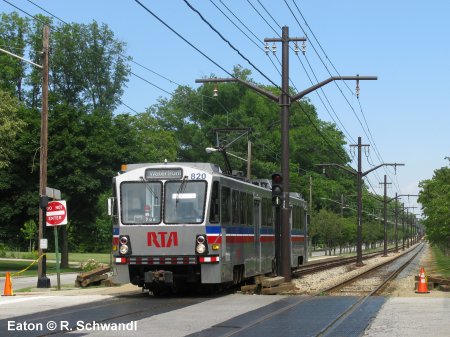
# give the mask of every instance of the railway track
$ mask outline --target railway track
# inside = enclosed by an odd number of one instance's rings
[[[293,271],[293,277],[299,277],[304,275],[311,274],[328,269],[345,265],[351,264],[356,262],[356,256],[351,256],[353,257],[339,258],[324,261],[316,262],[299,267]],[[363,260],[372,258],[383,254],[383,252],[377,252],[371,253],[363,254]],[[387,252],[392,252],[396,249],[390,248]]]
[[[332,296],[356,296],[360,298],[350,307],[339,315],[329,324],[323,328],[317,336],[333,336],[333,330],[339,326],[349,315],[355,311],[371,297],[382,294],[384,290],[397,275],[411,263],[423,249],[424,244],[422,243],[409,252],[372,268],[354,277],[322,291],[320,295],[326,294]]]
[[[380,294],[386,287],[393,278],[394,278],[419,254],[423,247],[423,245],[419,245],[413,250],[403,255],[400,255],[392,259],[374,267],[341,283],[324,290],[323,293],[336,296],[371,296]]]

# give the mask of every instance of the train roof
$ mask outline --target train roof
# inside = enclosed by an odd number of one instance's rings
[[[177,166],[185,166],[206,171],[213,173],[223,173],[218,165],[210,163],[192,162],[165,162],[163,163],[146,163],[126,164],[122,165],[121,172],[128,172],[137,169],[145,167],[150,167],[170,165]]]
[[[208,172],[213,173],[223,174],[222,170],[217,164],[197,162],[166,162],[162,163],[144,163],[126,164],[122,165],[121,169],[121,173],[128,172],[137,169],[147,167],[159,167],[167,165],[174,166],[183,166],[203,170]],[[256,185],[263,188],[271,190],[271,181],[268,179],[254,179],[248,180],[244,179],[239,175],[235,176],[223,175],[230,178],[239,180],[249,184]],[[299,199],[304,200],[301,194],[297,192],[290,192],[290,197]]]

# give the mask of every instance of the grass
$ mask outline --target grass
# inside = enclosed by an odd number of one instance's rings
[[[437,270],[435,271],[445,277],[450,277],[450,256],[445,256],[443,252],[437,246],[433,245],[432,250],[436,263]]]
[[[6,260],[0,260],[0,276],[5,276],[8,271],[13,275],[17,272],[21,271],[28,267],[30,268],[18,275],[19,276],[37,276],[38,264],[36,263],[30,267],[31,261]],[[56,273],[56,263],[52,262],[47,262],[47,268],[46,270],[47,274],[52,274]],[[81,268],[78,266],[71,268],[66,268],[60,269],[61,273],[74,272],[81,272]]]
[[[105,264],[110,264],[110,254],[104,253],[69,253],[69,264],[71,264],[70,268],[61,269],[61,273],[74,272],[81,272],[80,264],[86,262],[90,259],[93,259],[98,262]],[[8,270],[12,274],[22,270],[30,266],[30,265],[36,258],[30,253],[21,253],[13,252],[13,254],[9,254],[7,253],[5,257],[20,258],[26,258],[31,259],[28,261],[12,260],[0,260],[0,277],[5,275]],[[47,253],[47,274],[52,274],[56,273],[55,253]],[[31,267],[22,273],[20,273],[20,276],[37,276],[38,263],[34,263]],[[59,256],[60,260],[61,256]]]

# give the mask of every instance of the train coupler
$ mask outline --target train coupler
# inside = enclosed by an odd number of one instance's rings
[[[149,271],[145,272],[144,276],[145,284],[158,283],[166,284],[168,285],[173,284],[173,273],[170,271],[159,270],[157,271]]]

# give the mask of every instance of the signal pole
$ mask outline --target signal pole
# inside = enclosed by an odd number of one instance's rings
[[[289,37],[289,28],[285,25],[282,29],[282,38],[265,38],[264,42],[282,42],[282,81],[281,94],[278,96],[251,83],[235,77],[231,78],[222,78],[196,79],[196,83],[238,82],[252,89],[274,101],[279,103],[281,107],[280,113],[281,125],[281,155],[282,153],[281,167],[283,195],[282,205],[280,209],[281,223],[280,236],[281,234],[281,261],[277,261],[277,264],[281,264],[281,274],[287,282],[291,280],[291,258],[290,253],[291,241],[289,221],[290,210],[289,203],[289,112],[292,102],[298,101],[308,94],[333,81],[340,80],[356,80],[358,84],[360,80],[377,80],[377,76],[333,76],[302,91],[293,96],[289,94],[289,42],[306,41],[306,38],[293,38]],[[266,50],[268,53],[268,46]]]

